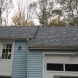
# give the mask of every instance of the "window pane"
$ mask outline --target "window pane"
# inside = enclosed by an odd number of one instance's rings
[[[6,53],[8,54],[8,49],[6,49]]]
[[[5,57],[4,53],[3,55],[2,53],[2,59],[6,58]]]
[[[11,59],[11,54],[9,54],[8,57],[8,59]]]
[[[2,54],[5,53],[5,49],[4,48]]]
[[[3,44],[3,49],[6,49],[7,44]]]
[[[8,54],[5,54],[5,59],[8,59]]]
[[[12,44],[9,44],[9,48],[12,48]]]
[[[3,44],[2,57],[2,59],[11,59],[11,56],[12,44]]]
[[[9,48],[9,44],[7,44],[7,48]]]
[[[11,49],[9,49],[9,52],[11,52]]]
[[[63,64],[57,64],[51,63],[47,63],[47,70],[52,71],[63,71]]]
[[[65,71],[78,71],[78,64],[65,64]]]

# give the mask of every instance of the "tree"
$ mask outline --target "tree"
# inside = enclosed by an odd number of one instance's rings
[[[5,26],[9,25],[8,24],[8,17],[13,7],[13,5],[12,0],[4,0],[1,10],[2,14],[5,13],[5,17],[3,16],[2,15],[2,20]]]
[[[17,10],[15,10],[15,12],[13,13],[15,13],[12,18],[13,25],[20,26],[34,26],[34,21],[33,23],[32,19],[29,19],[29,14],[28,3],[26,6],[25,0],[17,0],[16,2],[17,6]]]
[[[24,19],[23,21],[23,15],[20,11],[19,13],[15,13],[17,14],[12,17],[12,21],[14,25],[23,25],[23,24],[27,25],[27,23]]]
[[[58,15],[58,17],[53,19],[49,22],[48,26],[67,26],[67,21],[63,19],[61,19]]]
[[[65,17],[67,21],[68,19],[68,25],[77,26],[78,26],[78,21],[77,23],[78,19],[78,0],[56,0],[57,4],[61,5],[60,6],[60,10],[61,9],[63,13],[62,12],[64,19]]]
[[[33,19],[37,17],[36,13],[37,15],[36,6],[37,6],[37,2],[32,2],[34,3],[29,4],[28,9],[27,17],[28,21],[32,21]]]
[[[27,25],[32,26],[34,26],[34,22],[33,21],[27,22],[28,21],[24,19],[24,17],[25,15],[21,12],[17,13],[12,17],[12,19],[13,25],[18,26],[29,26]]]
[[[49,21],[51,20],[52,16],[53,5],[53,1],[49,0],[38,0],[38,2],[33,2],[32,5],[31,3],[29,7],[31,11],[33,14],[36,14],[36,17],[39,19],[40,25],[44,27],[45,26],[47,26]],[[35,13],[34,13],[34,9],[35,11]],[[33,11],[33,12],[32,12],[32,11]]]
[[[30,21],[29,23],[28,21],[29,26],[34,26],[34,24],[35,26],[34,21]]]

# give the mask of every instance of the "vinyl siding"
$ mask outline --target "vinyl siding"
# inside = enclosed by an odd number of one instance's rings
[[[29,56],[28,61],[28,74],[27,78],[43,78],[43,53],[46,52],[58,52],[56,53],[61,52],[66,52],[64,53],[68,52],[66,53],[70,52],[74,52],[72,51],[47,51],[43,50],[45,51],[29,51],[29,55],[28,58]],[[76,52],[76,51],[75,50],[75,52]]]
[[[27,53],[28,51],[27,46],[27,42],[25,41],[15,41],[15,47],[14,52],[13,65],[12,74],[12,78],[26,78],[27,76]],[[21,46],[21,50],[18,50],[18,47]]]
[[[31,51],[29,53],[29,57],[28,70],[28,78],[42,78],[42,68],[43,64],[42,66],[43,62],[43,59],[42,61],[43,57],[43,52],[39,52]]]

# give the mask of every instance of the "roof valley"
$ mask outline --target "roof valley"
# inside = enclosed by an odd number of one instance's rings
[[[34,39],[39,29],[39,26],[38,26],[34,34],[32,39]]]

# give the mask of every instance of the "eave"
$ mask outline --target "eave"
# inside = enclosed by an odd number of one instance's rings
[[[28,49],[31,50],[78,50],[78,45],[74,45],[62,46],[52,46],[46,45],[48,46],[44,45],[46,46],[40,45],[33,46],[35,45],[31,46],[28,46]]]
[[[24,38],[22,37],[23,38],[12,37],[13,38],[9,37],[5,37],[7,38],[0,38],[0,40],[27,40],[28,39],[29,40],[33,38],[31,37]]]

